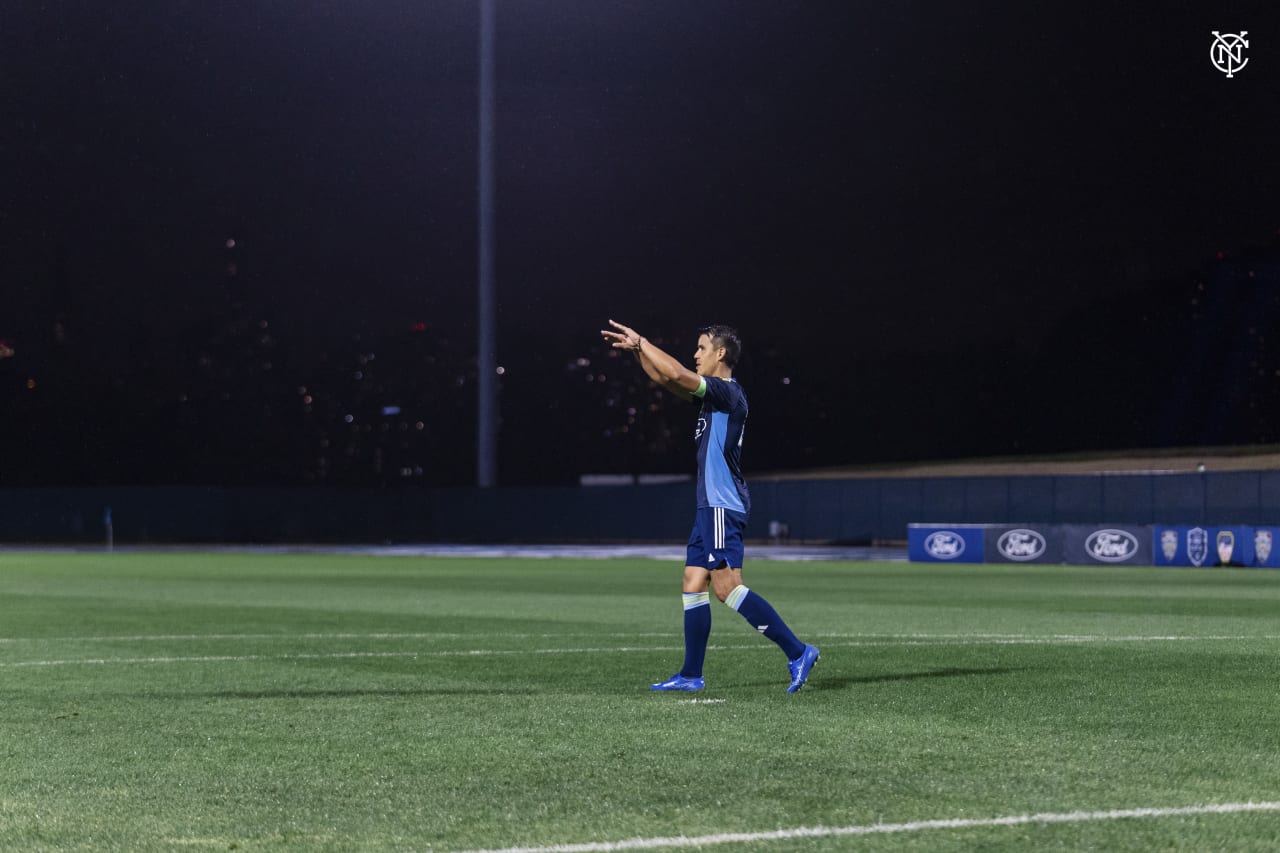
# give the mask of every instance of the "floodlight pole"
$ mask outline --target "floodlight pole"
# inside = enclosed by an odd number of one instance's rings
[[[479,0],[479,39],[478,242],[478,335],[477,486],[487,488],[496,485],[496,444],[498,409],[496,374],[496,353],[494,259],[495,206],[494,201],[494,176],[495,0]]]

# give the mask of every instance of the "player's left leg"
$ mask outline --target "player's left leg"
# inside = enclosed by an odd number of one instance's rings
[[[800,641],[768,601],[742,583],[741,570],[727,567],[711,572],[712,585],[718,599],[726,603],[741,615],[763,635],[777,644],[787,657],[790,680],[787,692],[796,692],[804,685],[820,654],[818,647]]]
[[[723,568],[712,572],[712,582],[717,598],[739,613],[760,633],[777,644],[790,661],[798,657],[805,651],[805,644],[799,640],[767,600],[743,584],[741,570],[737,568]]]
[[[779,646],[786,656],[791,677],[788,692],[795,692],[804,684],[819,655],[818,649],[799,640],[767,600],[743,584],[741,567],[743,563],[744,549],[742,537],[746,519],[742,514],[717,508],[716,513],[721,513],[717,524],[716,543],[713,553],[723,560],[711,573],[711,585],[718,599],[727,604],[741,615],[758,631]]]

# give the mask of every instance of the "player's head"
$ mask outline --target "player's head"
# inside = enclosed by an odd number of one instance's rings
[[[706,336],[710,349],[719,354],[719,360],[731,369],[737,365],[741,352],[741,342],[735,329],[726,325],[716,324],[703,327],[698,330],[700,341],[702,336]]]

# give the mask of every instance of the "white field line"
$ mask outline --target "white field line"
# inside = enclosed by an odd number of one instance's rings
[[[802,827],[750,833],[727,833],[690,837],[682,836],[627,839],[613,842],[595,842],[472,850],[465,853],[609,853],[613,851],[692,847],[731,843],[741,843],[808,838],[905,833],[935,830],[1014,826],[1033,824],[1062,824],[1124,819],[1153,818],[1280,811],[1280,801],[1199,805],[1164,808],[1142,808],[1099,811],[1080,811],[1007,816],[988,818],[928,820],[900,823],[883,823],[838,827]]]
[[[554,639],[579,636],[600,637],[676,637],[681,635],[673,632],[634,632],[601,634],[597,633],[505,633],[498,635],[490,633],[430,632],[367,632],[361,633],[327,632],[323,633],[247,633],[199,634],[112,635],[79,637],[0,637],[0,644],[70,642],[131,642],[164,641],[243,640],[351,639],[460,639],[476,636],[527,639],[531,638]]]
[[[683,651],[683,646],[644,645],[588,648],[579,647],[394,651],[359,650],[334,652],[222,655],[186,655],[106,658],[71,658],[0,662],[0,669],[12,668],[84,665],[145,665],[187,663],[226,663],[259,661],[324,660],[373,658],[400,658],[493,657],[535,655],[638,653]],[[1103,636],[991,637],[940,636],[936,639],[921,639],[922,635],[913,635],[915,639],[865,640],[824,643],[824,647],[850,648],[918,646],[1009,645],[1071,645],[1118,642],[1124,643],[1207,641],[1251,641],[1280,639],[1277,635],[1247,636],[1142,636],[1108,637]],[[773,648],[768,643],[714,644],[707,647],[709,651],[739,650],[754,651]],[[362,635],[384,637],[393,635]],[[309,635],[329,637],[338,635]]]
[[[371,639],[464,639],[470,637],[513,639],[560,639],[576,637],[677,638],[683,635],[676,632],[545,633],[388,632],[310,632],[306,633],[243,633],[122,635],[43,637],[0,637],[0,644],[145,642],[159,641],[320,640]],[[958,642],[968,644],[1105,642],[1229,641],[1280,640],[1280,634],[1242,635],[1137,635],[974,633],[905,633],[891,634],[829,632],[810,635],[816,638],[855,640],[868,644],[893,645],[897,644]]]
[[[424,658],[513,656],[547,654],[597,654],[663,651],[683,651],[683,647],[665,647],[564,648],[503,650],[474,649],[470,650],[389,652],[359,651],[324,653],[304,653],[151,657],[60,659],[7,662],[0,662],[0,668],[43,667],[74,665],[127,665],[269,661],[350,659],[371,658]],[[740,648],[727,646],[709,646],[709,650]]]

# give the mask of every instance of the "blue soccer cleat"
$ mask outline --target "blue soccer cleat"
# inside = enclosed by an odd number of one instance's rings
[[[690,692],[703,690],[704,686],[704,681],[703,677],[687,678],[678,673],[665,680],[651,685],[651,690],[658,691],[685,691]]]
[[[803,654],[796,659],[788,662],[788,667],[792,680],[786,692],[791,693],[799,691],[805,684],[820,655],[819,649],[812,645],[806,645]]]

